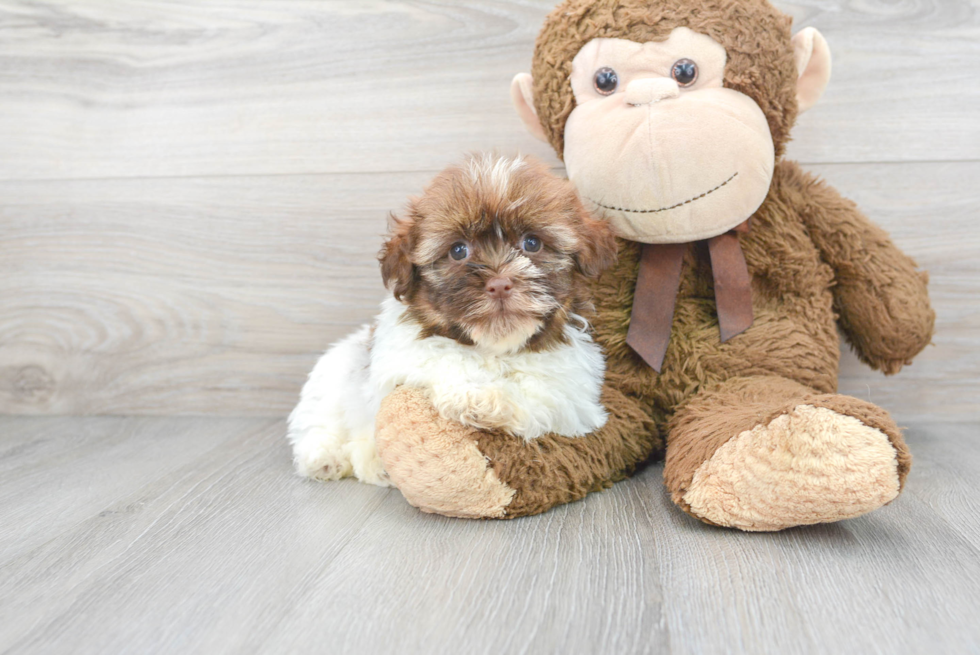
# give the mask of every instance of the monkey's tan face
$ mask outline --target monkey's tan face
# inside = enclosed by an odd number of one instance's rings
[[[774,169],[774,146],[766,119],[758,105],[746,95],[723,87],[726,59],[725,49],[710,37],[677,27],[666,41],[642,44],[622,39],[592,39],[573,59],[571,82],[577,106],[566,121],[564,159],[569,177],[586,203],[610,222],[620,237],[647,243],[677,243],[709,238],[725,232],[748,219],[766,198]]]

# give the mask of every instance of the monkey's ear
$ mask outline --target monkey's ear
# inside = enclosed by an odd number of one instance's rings
[[[511,98],[519,116],[530,134],[541,141],[549,142],[534,108],[533,91],[533,77],[527,73],[520,73],[514,77],[511,87]]]
[[[383,282],[392,292],[396,299],[401,300],[403,296],[409,295],[417,281],[417,272],[411,261],[412,242],[411,227],[413,221],[410,211],[409,218],[399,218],[391,214],[390,219],[392,226],[389,237],[383,245],[378,257],[380,264]]]
[[[815,105],[823,93],[829,81],[831,73],[831,54],[825,38],[814,28],[808,26],[792,37],[792,42],[798,74],[797,85],[797,97],[799,112],[802,113]]]
[[[575,258],[577,266],[586,277],[593,278],[597,277],[616,262],[618,253],[618,243],[609,224],[605,221],[594,218],[583,209],[581,228],[579,237],[580,249]]]

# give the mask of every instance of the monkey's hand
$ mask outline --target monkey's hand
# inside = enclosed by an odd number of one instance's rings
[[[426,512],[464,518],[504,518],[516,492],[499,477],[478,445],[478,430],[447,419],[435,408],[423,390],[404,386],[396,389],[383,400],[377,417],[376,440],[386,473],[410,503]]]
[[[873,368],[890,375],[898,372],[931,342],[936,315],[930,305],[927,288],[928,274],[918,270],[915,262],[893,244],[885,231],[874,224],[858,210],[854,203],[844,198],[830,186],[798,169],[787,176],[796,182],[804,199],[801,216],[822,256],[835,272],[834,301],[841,329],[861,360]],[[797,166],[790,161],[780,164]]]
[[[849,284],[839,283],[835,295],[835,301],[840,317],[840,324],[848,341],[854,348],[859,358],[873,368],[889,375],[896,374],[930,343],[934,330],[935,314],[930,305],[927,293],[928,274],[924,272],[893,271],[895,276],[882,286],[867,282]],[[908,259],[910,267],[915,265]]]

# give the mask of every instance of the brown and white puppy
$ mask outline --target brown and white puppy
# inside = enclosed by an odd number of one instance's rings
[[[564,328],[572,315],[586,314],[591,306],[586,278],[596,276],[615,259],[616,245],[608,227],[588,214],[570,183],[551,174],[545,164],[525,158],[507,159],[483,155],[441,172],[419,198],[413,199],[405,218],[394,218],[394,236],[385,244],[380,257],[383,277],[395,297],[408,305],[410,316],[422,326],[424,336],[438,335],[496,352],[545,351],[565,340]]]
[[[290,418],[289,432],[299,473],[329,480],[351,475],[376,484],[388,484],[374,444],[374,419],[382,399],[400,384],[423,389],[443,417],[479,428],[498,428],[530,440],[549,433],[580,437],[603,425],[607,416],[599,401],[605,361],[588,332],[585,318],[591,310],[588,282],[616,259],[616,244],[608,225],[589,216],[569,182],[556,177],[539,161],[481,155],[442,171],[401,217],[393,217],[392,233],[380,253],[382,275],[393,296],[385,301],[377,321],[333,346],[316,365]]]

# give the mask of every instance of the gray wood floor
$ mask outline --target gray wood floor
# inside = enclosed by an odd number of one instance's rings
[[[10,653],[676,653],[960,653],[980,651],[980,505],[975,492],[980,456],[980,430],[976,425],[932,422],[911,427],[907,436],[917,458],[906,493],[890,506],[860,519],[772,534],[751,534],[708,528],[674,509],[665,495],[657,465],[610,490],[543,515],[509,522],[464,521],[419,514],[396,492],[348,481],[324,484],[300,480],[291,473],[281,420],[214,418],[0,418],[0,505],[0,651]]]
[[[507,522],[472,522],[420,515],[395,492],[349,482],[314,485],[292,476],[282,420],[320,351],[373,314],[383,293],[374,259],[387,214],[467,149],[532,152],[561,169],[553,154],[525,133],[508,102],[510,77],[528,68],[535,34],[554,0],[112,0],[0,0],[0,653],[965,653],[980,653],[980,220],[980,8],[975,0],[796,0],[778,3],[801,26],[820,28],[834,52],[834,75],[824,100],[798,121],[788,153],[854,199],[931,273],[931,292],[938,316],[935,343],[899,376],[884,379],[844,354],[840,389],[888,407],[904,426],[916,460],[905,493],[889,508],[840,524],[756,535],[712,529],[687,518],[668,502],[657,465],[601,494],[537,517]]]

